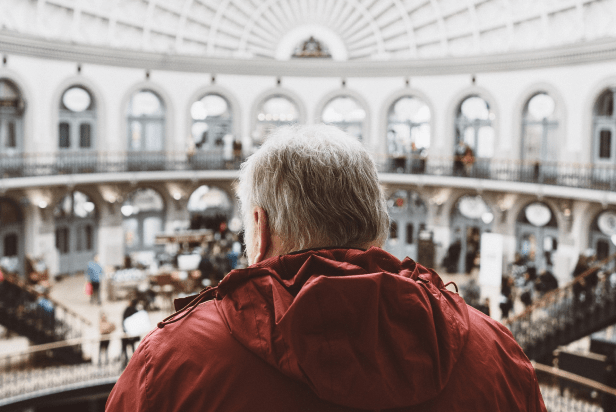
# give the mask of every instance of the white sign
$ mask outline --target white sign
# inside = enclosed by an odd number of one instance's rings
[[[501,234],[489,233],[484,233],[481,235],[480,256],[480,264],[479,281],[480,285],[501,286],[503,251],[503,237]]]

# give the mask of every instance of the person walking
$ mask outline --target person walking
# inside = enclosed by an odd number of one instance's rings
[[[91,284],[92,288],[92,293],[90,297],[90,303],[95,303],[99,305],[101,304],[100,291],[100,283],[103,277],[103,270],[99,262],[99,256],[95,255],[92,261],[88,262],[86,274],[88,280]]]

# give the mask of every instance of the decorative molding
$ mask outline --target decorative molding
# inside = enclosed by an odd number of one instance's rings
[[[173,54],[165,54],[47,40],[31,36],[6,32],[0,32],[0,54],[14,54],[49,59],[104,65],[139,68],[150,70],[166,70],[184,72],[272,76],[327,77],[401,77],[431,75],[464,74],[519,70],[575,65],[616,60],[616,40],[612,39],[586,42],[537,50],[499,54],[480,55],[469,57],[452,57],[432,59],[400,60],[325,61],[321,59],[307,59],[284,61],[257,59],[229,59]]]

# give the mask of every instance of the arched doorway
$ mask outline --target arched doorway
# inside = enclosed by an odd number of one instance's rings
[[[54,209],[56,247],[59,254],[59,274],[72,274],[86,270],[88,262],[95,256],[97,248],[96,238],[98,225],[97,219],[96,206],[89,196],[79,191],[75,191],[64,196]]]
[[[5,273],[23,274],[24,250],[24,240],[23,236],[24,230],[23,217],[19,208],[13,201],[5,198],[0,198],[0,269]]]
[[[534,202],[525,206],[518,215],[516,222],[516,252],[520,254],[527,262],[529,266],[534,266],[538,274],[543,270],[552,269],[553,264],[553,255],[556,251],[558,247],[558,227],[555,214],[549,206],[541,202]]]
[[[599,213],[592,222],[589,235],[589,245],[595,252],[598,259],[600,260],[604,259],[613,254],[616,253],[616,210],[606,210]]]
[[[125,254],[144,251],[154,251],[161,246],[156,245],[155,240],[157,235],[163,232],[165,215],[163,198],[158,192],[150,188],[140,188],[130,193],[126,198],[121,207],[121,211],[123,218],[124,244]]]
[[[386,243],[386,250],[401,260],[408,256],[414,260],[418,260],[418,245],[419,233],[426,228],[427,214],[427,207],[417,192],[413,191],[399,190],[394,193],[387,201],[388,210],[390,217],[390,233]]]
[[[190,215],[190,229],[211,229],[215,231],[219,230],[221,223],[228,223],[233,213],[233,204],[228,194],[224,191],[215,187],[204,185],[196,189],[189,198],[187,207]]]
[[[481,234],[491,231],[494,218],[492,210],[480,195],[463,195],[456,203],[452,213],[451,229],[452,231],[452,240],[448,250],[447,257],[451,260],[445,264],[448,271],[452,269],[457,269],[457,273],[470,273],[473,268],[476,267],[480,251]]]

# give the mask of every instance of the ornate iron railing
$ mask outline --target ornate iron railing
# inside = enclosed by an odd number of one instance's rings
[[[58,393],[74,389],[97,385],[116,381],[122,372],[128,361],[128,357],[118,356],[120,340],[133,337],[126,335],[104,335],[97,338],[90,339],[80,338],[34,346],[22,351],[0,355],[0,406],[9,405],[16,402],[52,393]],[[64,350],[76,347],[84,354],[85,362],[78,364],[65,364],[47,356],[50,352]],[[110,345],[115,345],[115,350],[102,356],[101,347],[102,342],[107,342],[107,352]]]
[[[94,339],[77,339],[32,347],[26,350],[0,356],[0,407],[55,393],[60,393],[80,388],[109,384],[118,380],[128,360],[114,357],[108,361],[101,359],[99,351],[101,342],[111,341],[116,344],[126,335],[106,335]],[[552,412],[589,411],[613,411],[610,406],[616,399],[616,389],[571,373],[541,364],[533,363],[537,374],[543,398],[548,410]],[[79,345],[90,358],[90,362],[78,365],[60,365],[47,362],[42,364],[38,355],[49,350]]]
[[[616,190],[616,165],[602,165],[575,163],[525,161],[509,159],[494,159],[478,158],[471,164],[465,164],[453,157],[432,157],[428,158],[419,156],[401,157],[380,157],[376,157],[380,172],[438,176],[459,177],[551,185],[612,191]]]
[[[86,327],[91,325],[91,322],[61,303],[37,291],[16,276],[4,275],[4,279],[0,283],[0,323],[6,328],[26,337],[35,343],[46,343],[81,337]],[[71,353],[60,351],[59,356],[67,356],[75,361],[79,361],[80,352]]]
[[[109,173],[139,171],[235,170],[239,169],[242,158],[225,156],[222,148],[191,152],[151,152],[59,151],[55,153],[40,153],[0,154],[0,177],[25,177],[85,173]],[[552,185],[600,190],[616,191],[616,165],[603,165],[574,163],[522,161],[518,160],[477,158],[472,164],[465,164],[453,157],[427,157],[418,156],[396,157],[375,155],[380,172],[450,177],[460,177]]]
[[[616,323],[616,275],[608,270],[602,270],[616,259],[616,253],[595,264],[571,282],[563,287],[552,291],[536,301],[523,312],[503,322],[511,331],[515,338],[530,359],[547,359],[558,346],[567,344],[595,332],[612,324]]]

